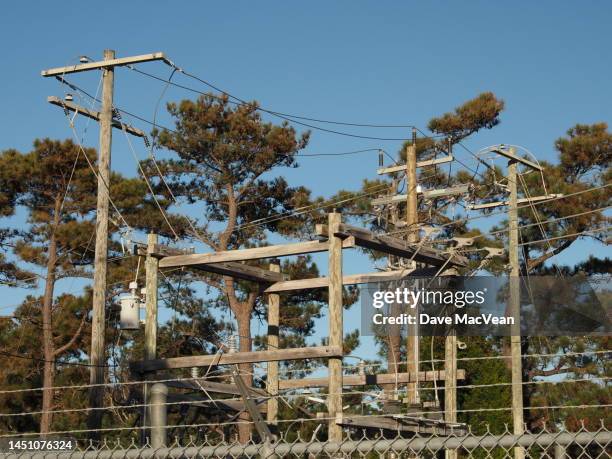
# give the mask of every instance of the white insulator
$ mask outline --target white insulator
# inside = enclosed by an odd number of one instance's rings
[[[365,362],[361,360],[358,365],[358,374],[361,376],[365,376],[366,372],[365,366]]]
[[[467,349],[467,344],[465,342],[457,340],[457,348],[461,350],[463,350]]]
[[[191,377],[194,378],[198,378],[199,376],[199,368],[197,367],[191,367]]]
[[[228,353],[234,353],[238,351],[238,338],[237,336],[233,334],[229,336],[228,341]]]
[[[134,294],[125,294],[120,299],[121,308],[120,313],[120,328],[124,330],[135,330],[139,329],[140,320],[140,302],[138,296]]]

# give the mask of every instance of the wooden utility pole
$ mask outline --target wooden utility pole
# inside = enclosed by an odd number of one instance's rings
[[[147,241],[147,253],[145,261],[145,339],[144,360],[152,360],[156,359],[157,328],[158,324],[157,315],[158,317],[158,269],[159,261],[157,257],[153,256],[158,243],[158,234],[148,234]]]
[[[108,240],[109,198],[112,135],[113,127],[122,128],[122,124],[113,119],[114,67],[157,60],[169,63],[163,53],[157,53],[116,59],[114,50],[104,50],[104,61],[82,63],[75,65],[44,70],[40,74],[45,77],[55,77],[62,81],[67,74],[100,69],[103,73],[101,110],[98,114],[86,110],[82,113],[88,112],[88,116],[99,120],[100,128],[98,159],[96,230],[96,238],[94,264],[92,328],[90,359],[90,384],[94,385],[90,390],[89,405],[92,409],[88,419],[88,429],[94,430],[92,438],[100,437],[95,430],[101,428],[102,411],[96,408],[103,407],[105,356],[105,314]]]
[[[517,161],[511,159],[508,164],[509,207],[508,211],[509,227],[509,259],[511,268],[509,280],[510,284],[509,297],[509,309],[516,322],[511,330],[511,365],[512,399],[513,431],[515,435],[524,434],[523,406],[522,364],[520,324],[520,282],[518,216],[517,167]],[[521,447],[515,447],[515,459],[523,459],[526,451]]]
[[[412,144],[406,148],[406,213],[407,235],[407,242],[413,244],[418,241],[418,200],[417,179],[416,131],[413,127],[412,134]],[[419,371],[419,344],[418,325],[408,325],[407,348],[407,372],[415,374]],[[418,386],[418,381],[408,383],[407,388],[407,396],[408,404],[413,405],[419,403]],[[413,306],[408,312],[409,315],[418,316],[417,305],[410,305]]]
[[[105,316],[108,238],[109,197],[112,130],[114,79],[114,70],[112,66],[102,70],[103,74],[102,91],[102,105],[100,113],[100,131],[99,136],[96,226],[96,235],[94,267],[91,350],[90,361],[91,366],[90,375],[90,384],[97,386],[91,388],[89,407],[101,407],[103,403],[103,387],[99,385],[104,383],[105,343]],[[88,428],[97,429],[101,426],[102,410],[91,410],[89,419]],[[115,58],[115,52],[111,50],[104,50],[104,60],[110,60]]]
[[[509,200],[486,204],[487,208],[508,205],[509,235],[509,259],[510,265],[508,310],[514,319],[514,323],[511,327],[510,345],[511,361],[512,403],[513,431],[516,436],[524,434],[522,363],[520,309],[520,278],[519,251],[518,202],[537,202],[555,198],[560,195],[551,195],[531,197],[519,200],[517,183],[518,179],[517,168],[518,163],[537,171],[542,172],[542,167],[538,164],[516,155],[516,148],[506,148],[502,145],[491,150],[508,159],[508,176]],[[520,459],[525,458],[525,451],[523,447],[515,447],[515,458]]]
[[[159,260],[155,255],[158,245],[158,234],[148,234],[147,239],[147,247],[145,261],[145,312],[144,357],[144,361],[155,360],[157,356],[158,299],[158,272]],[[145,428],[149,425],[153,426],[154,414],[158,412],[154,406],[149,406],[149,401],[154,404],[154,393],[150,384],[145,383],[143,386],[143,397],[144,405],[142,410],[141,441],[145,445],[149,431]],[[158,435],[152,431],[151,435]],[[147,375],[143,378],[147,379]]]
[[[445,360],[444,373],[445,377],[444,398],[444,420],[448,423],[453,424],[457,422],[457,399],[456,395],[457,377],[457,340],[456,331],[453,327],[448,333],[445,339]],[[457,459],[458,455],[456,450],[447,450],[445,452],[445,459]]]
[[[267,392],[271,395],[267,403],[267,422],[276,425],[278,417],[278,409],[279,405],[277,396],[279,392],[279,363],[276,361],[271,361],[267,363]],[[280,302],[280,296],[276,293],[268,294],[268,350],[276,350],[279,348]],[[280,273],[280,265],[277,263],[270,263],[269,270],[275,272]]]
[[[342,294],[343,290],[342,267],[342,239],[335,234],[340,231],[341,219],[341,213],[328,213],[329,266],[328,270],[329,284],[328,291],[329,313],[329,346],[343,346],[343,315]],[[334,442],[342,442],[342,427],[336,423],[336,416],[342,414],[342,389],[343,385],[342,364],[342,358],[330,358],[328,362],[329,370],[329,389],[328,402],[329,424],[328,440]]]

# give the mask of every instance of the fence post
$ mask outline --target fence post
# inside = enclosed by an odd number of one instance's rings
[[[554,455],[555,459],[566,459],[567,457],[566,449],[566,445],[559,444],[555,444],[554,451]]]
[[[151,447],[158,448],[166,446],[167,440],[167,401],[168,389],[166,385],[162,383],[154,383],[151,388],[150,403],[151,401],[150,410],[151,442]]]

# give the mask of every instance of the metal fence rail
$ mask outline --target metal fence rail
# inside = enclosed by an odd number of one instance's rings
[[[252,442],[247,444],[221,442],[216,444],[203,440],[200,445],[192,444],[180,445],[176,442],[171,446],[157,448],[133,445],[127,448],[115,441],[104,441],[97,448],[92,444],[82,445],[74,451],[37,451],[5,452],[0,455],[0,459],[126,459],[148,458],[163,459],[198,458],[315,458],[319,457],[366,458],[391,457],[399,459],[411,457],[436,458],[444,451],[456,451],[459,458],[499,458],[514,457],[514,448],[523,448],[527,458],[612,458],[612,432],[603,423],[597,431],[590,431],[583,427],[574,433],[561,428],[558,432],[545,431],[528,433],[518,436],[507,433],[499,435],[490,434],[478,435],[472,433],[462,436],[443,436],[417,435],[411,438],[389,438],[365,436],[359,439],[350,439],[337,443],[314,440],[288,442],[281,438],[278,442],[265,444]]]

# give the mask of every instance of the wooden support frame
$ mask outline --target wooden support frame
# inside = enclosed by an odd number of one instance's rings
[[[421,161],[419,161],[415,164],[417,168],[447,163],[453,161],[454,159],[453,155],[449,155],[445,157]],[[380,175],[392,173],[397,172],[406,172],[406,165],[397,165],[393,166],[384,168],[380,168],[377,170],[377,174]]]
[[[47,101],[52,104],[63,108],[70,111],[75,112],[93,120],[100,121],[100,112],[94,111],[78,105],[72,102],[63,100],[55,96],[48,96]],[[125,129],[129,133],[138,137],[145,137],[147,133],[130,125],[114,119],[111,122],[113,127],[121,130]]]
[[[148,54],[134,56],[122,58],[117,58],[101,61],[89,62],[68,66],[53,68],[41,71],[42,77],[60,76],[73,73],[97,69],[102,69],[112,67],[121,66],[158,60],[161,60],[171,65],[171,63],[163,52],[157,52]]]
[[[468,263],[466,258],[458,254],[445,253],[432,248],[415,244],[407,245],[406,241],[401,240],[390,236],[382,235],[378,235],[366,229],[351,226],[345,224],[341,224],[339,230],[336,234],[342,237],[354,239],[354,244],[359,246],[409,259],[435,266],[440,266],[444,265],[465,267]]]
[[[343,386],[356,386],[379,385],[401,383],[405,383],[417,381],[417,376],[413,373],[385,373],[381,374],[361,375],[343,375]],[[309,378],[281,380],[279,386],[280,390],[320,387],[327,387],[329,378],[324,377],[320,378]],[[419,382],[439,380],[444,380],[446,376],[444,369],[434,371],[419,371],[418,378]],[[461,380],[465,379],[465,370],[461,369],[457,371],[457,379]]]
[[[203,264],[230,262],[253,260],[320,252],[324,252],[329,250],[329,243],[326,241],[309,241],[246,249],[215,252],[203,254],[193,254],[170,256],[163,258],[160,262],[160,268],[180,267],[185,266],[185,267]],[[343,241],[342,248],[351,248],[355,246],[354,240],[348,238]]]
[[[319,346],[315,347],[309,347],[263,351],[239,352],[227,354],[177,357],[173,358],[130,362],[130,366],[133,371],[140,373],[152,372],[162,370],[171,369],[214,366],[219,365],[230,365],[246,363],[257,363],[271,361],[298,360],[316,358],[338,358],[342,357],[342,348],[339,346]]]

